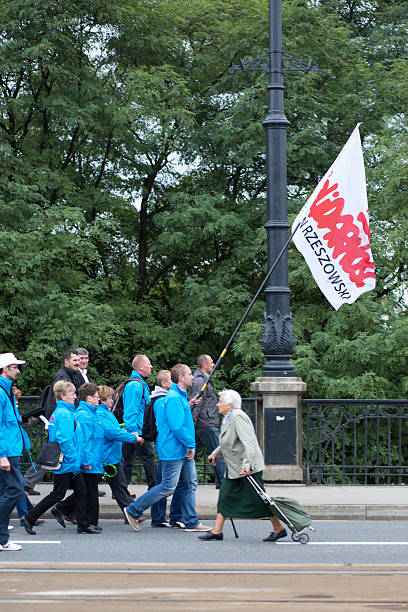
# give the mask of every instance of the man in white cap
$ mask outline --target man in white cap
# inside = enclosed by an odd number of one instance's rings
[[[0,486],[0,551],[15,551],[20,550],[21,546],[9,540],[9,535],[8,525],[11,512],[23,493],[24,482],[19,469],[19,458],[22,454],[24,449],[29,450],[30,446],[29,438],[22,427],[16,405],[14,393],[12,386],[15,378],[20,372],[19,365],[26,362],[16,358],[13,353],[2,353],[0,357]]]

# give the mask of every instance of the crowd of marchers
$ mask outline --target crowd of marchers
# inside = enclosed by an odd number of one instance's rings
[[[39,416],[48,430],[48,441],[58,443],[62,460],[53,473],[53,490],[34,507],[29,498],[39,494],[34,485],[44,478],[47,469],[33,458],[32,465],[23,477],[20,471],[20,459],[25,449],[30,455],[30,442],[18,410],[19,391],[13,384],[25,361],[17,359],[13,353],[0,353],[0,550],[20,550],[21,546],[9,540],[11,513],[16,505],[21,523],[29,535],[36,535],[35,527],[45,522],[40,518],[47,510],[65,528],[67,522],[75,523],[79,534],[101,534],[102,528],[99,524],[99,495],[98,484],[104,476],[124,516],[124,521],[136,531],[140,531],[144,511],[150,507],[152,528],[175,528],[190,532],[204,532],[199,538],[206,540],[221,540],[224,516],[243,518],[269,517],[275,529],[265,541],[273,541],[287,535],[282,525],[248,488],[244,476],[252,472],[262,484],[263,460],[250,419],[241,409],[241,397],[233,390],[224,390],[218,399],[209,376],[215,364],[209,355],[199,355],[195,373],[185,364],[177,364],[170,369],[157,372],[155,387],[151,393],[146,381],[153,369],[148,356],[139,354],[133,358],[131,375],[116,391],[108,385],[97,385],[89,381],[87,368],[89,355],[85,348],[67,350],[63,356],[63,364],[42,394],[39,409],[24,421],[30,423]],[[195,462],[195,452],[197,439],[204,445],[214,466],[216,487],[220,489],[217,517],[214,529],[201,523],[196,512],[197,476]],[[146,475],[147,491],[137,499],[129,490],[136,456],[140,459]],[[149,410],[154,416],[155,436],[143,438],[144,422]],[[224,417],[220,441],[218,425],[219,412]],[[166,515],[168,496],[172,496],[168,521]]]

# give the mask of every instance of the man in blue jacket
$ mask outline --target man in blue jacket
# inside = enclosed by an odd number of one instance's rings
[[[183,483],[184,493],[182,500],[182,514],[185,524],[185,531],[209,531],[211,528],[201,524],[195,511],[197,479],[194,457],[195,451],[195,430],[187,395],[187,389],[191,387],[192,381],[192,371],[186,364],[178,364],[171,369],[171,378],[173,383],[165,398],[164,402],[158,407],[155,414],[158,433],[156,441],[156,449],[162,466],[162,481],[123,510],[132,528],[138,531],[142,530],[138,520],[146,509],[165,497],[173,494],[180,479]]]
[[[18,365],[26,362],[16,358],[13,353],[2,353],[0,357],[0,551],[5,550],[14,551],[21,550],[21,546],[9,540],[9,534],[8,525],[11,512],[23,493],[24,482],[19,469],[19,458],[22,454],[24,449],[29,450],[30,446],[28,437],[22,427],[17,409],[12,385],[15,378],[20,372]]]
[[[125,427],[128,432],[136,432],[140,437],[142,433],[144,413],[147,403],[149,402],[150,390],[144,379],[149,377],[152,371],[152,365],[149,359],[146,355],[136,355],[132,362],[133,371],[131,372],[130,379],[134,379],[126,384],[123,394],[123,405],[124,411],[123,415]],[[156,459],[153,444],[150,442],[144,442],[142,438],[138,444],[123,443],[123,467],[126,478],[127,484],[131,483],[134,455],[138,455],[143,464],[148,488],[152,488],[156,483]]]

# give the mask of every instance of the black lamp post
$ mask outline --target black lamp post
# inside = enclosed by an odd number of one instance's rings
[[[232,74],[236,70],[263,70],[269,75],[268,96],[268,114],[263,123],[266,133],[266,176],[267,198],[267,219],[265,226],[267,233],[267,261],[269,270],[286,242],[289,225],[287,219],[286,133],[289,123],[284,113],[283,95],[284,89],[282,77],[288,71],[319,71],[311,64],[297,60],[282,51],[282,25],[281,0],[269,0],[269,49],[265,49],[265,55],[246,62],[240,60],[239,64],[232,64],[228,71]],[[287,252],[285,251],[269,279],[265,290],[266,298],[266,309],[261,342],[266,361],[263,370],[263,377],[289,377],[295,375],[294,368],[290,360],[295,348],[295,341],[290,308],[290,291],[288,285],[288,269]]]

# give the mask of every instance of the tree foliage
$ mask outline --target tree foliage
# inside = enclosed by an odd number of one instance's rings
[[[2,164],[0,238],[1,273],[0,322],[3,351],[12,350],[28,359],[20,383],[25,393],[37,393],[57,368],[61,353],[69,346],[86,346],[91,354],[92,379],[115,384],[127,374],[133,354],[146,351],[157,370],[183,360],[193,365],[199,353],[219,354],[265,274],[265,151],[262,121],[266,115],[266,85],[264,73],[227,73],[229,63],[261,55],[268,45],[267,0],[148,0],[65,0],[14,0],[0,3],[0,153]],[[293,73],[285,78],[285,112],[291,124],[288,134],[288,210],[292,219],[338,153],[357,122],[361,120],[369,193],[372,239],[378,282],[376,290],[336,312],[324,301],[299,253],[289,250],[291,301],[297,344],[294,361],[297,374],[307,382],[310,397],[402,397],[408,388],[406,339],[407,223],[406,13],[402,0],[319,2],[283,0],[284,44],[291,56],[312,60],[323,69],[322,75]],[[250,382],[260,374],[263,358],[260,348],[263,302],[257,302],[218,375],[217,385],[232,385],[247,396]]]

